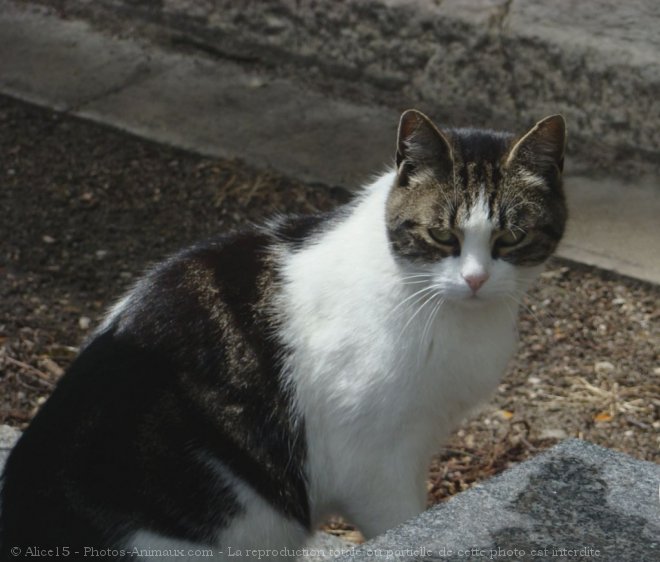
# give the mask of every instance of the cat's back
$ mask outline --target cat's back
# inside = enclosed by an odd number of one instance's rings
[[[298,469],[305,447],[294,426],[291,401],[281,382],[279,345],[274,336],[273,296],[277,283],[276,247],[315,226],[308,218],[279,225],[279,230],[249,230],[228,238],[215,238],[188,249],[152,269],[113,310],[94,338],[83,349],[12,452],[3,475],[1,547],[38,539],[40,544],[85,544],[111,545],[139,529],[148,528],[190,541],[209,543],[242,508],[232,482],[243,481],[283,512],[306,525],[309,518],[304,481]]]

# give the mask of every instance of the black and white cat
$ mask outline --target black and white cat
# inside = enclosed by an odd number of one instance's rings
[[[566,128],[562,116],[544,118],[523,136],[470,129],[440,131],[426,116],[412,109],[401,115],[395,169],[381,176],[354,201],[331,215],[283,217],[264,227],[210,240],[184,251],[151,270],[113,310],[55,389],[11,454],[3,476],[0,558],[14,560],[31,545],[80,552],[93,547],[117,559],[137,560],[135,549],[178,549],[193,558],[195,549],[214,548],[215,558],[240,550],[298,548],[317,525],[331,514],[342,514],[370,538],[421,512],[425,506],[425,480],[430,458],[450,431],[496,387],[515,348],[517,305],[564,233],[566,210],[561,180]]]

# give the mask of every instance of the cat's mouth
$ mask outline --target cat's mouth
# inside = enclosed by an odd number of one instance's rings
[[[469,306],[478,306],[486,302],[487,299],[484,298],[478,295],[472,294],[471,294],[462,299],[462,302]]]
[[[493,298],[489,296],[479,293],[468,293],[462,298],[458,301],[464,306],[470,307],[470,308],[483,306],[493,302]]]

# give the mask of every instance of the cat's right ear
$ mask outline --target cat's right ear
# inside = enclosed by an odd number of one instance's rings
[[[541,176],[550,179],[560,176],[563,170],[566,141],[566,124],[564,118],[558,114],[542,119],[515,143],[510,150],[504,164],[505,168],[521,167]]]
[[[429,118],[421,112],[412,109],[404,112],[400,119],[398,131],[396,159],[396,163],[398,174],[398,182],[400,186],[408,186],[409,178],[417,172],[425,169],[431,171],[441,180],[447,180],[453,176],[453,157],[450,143]]]

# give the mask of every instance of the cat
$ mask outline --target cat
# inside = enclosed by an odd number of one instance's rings
[[[197,244],[156,266],[114,307],[62,379],[14,448],[5,468],[0,520],[0,558],[15,560],[32,547],[65,549],[82,557],[93,549],[110,559],[139,559],[139,553],[177,553],[176,559],[196,559],[204,549],[212,549],[215,558],[257,558],[253,549],[271,549],[259,556],[274,559],[304,544],[311,531],[329,515],[340,514],[356,525],[368,539],[420,513],[425,507],[425,480],[430,459],[457,424],[498,385],[517,343],[516,316],[519,303],[562,237],[567,215],[562,179],[566,132],[562,116],[546,117],[521,136],[476,129],[439,129],[425,114],[410,109],[400,117],[395,164],[347,205],[327,214],[279,217],[262,226]]]

